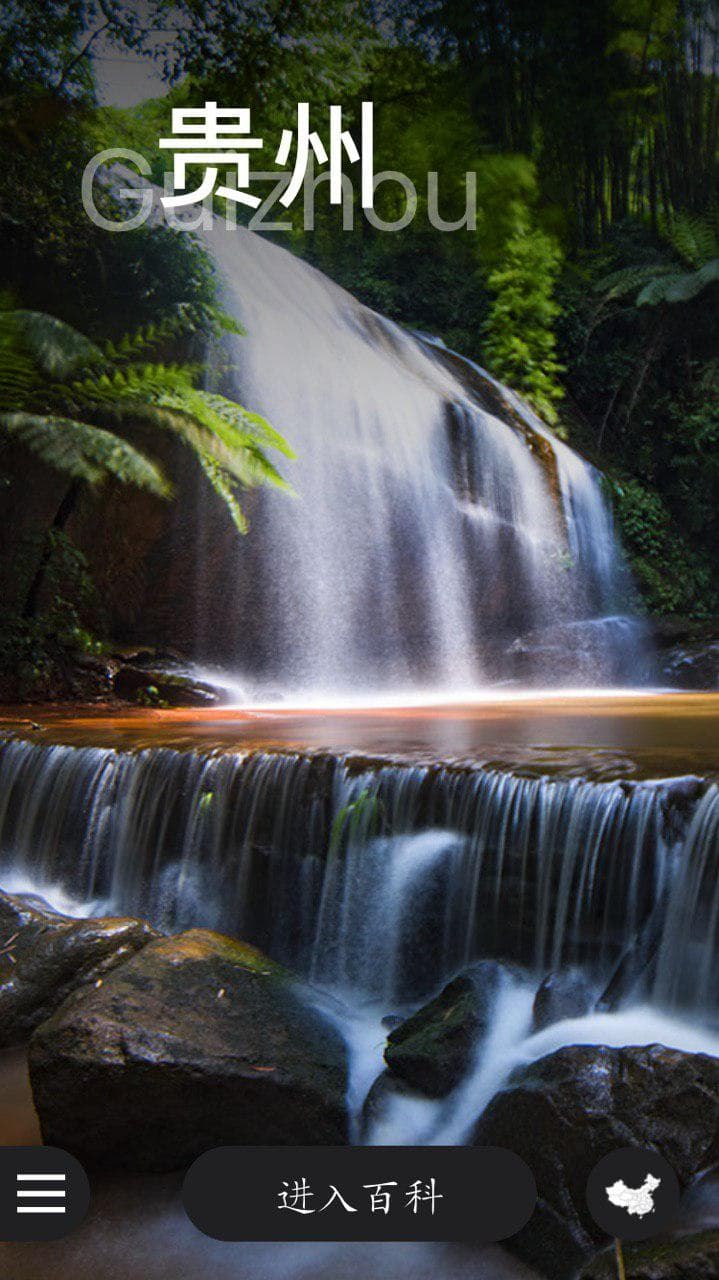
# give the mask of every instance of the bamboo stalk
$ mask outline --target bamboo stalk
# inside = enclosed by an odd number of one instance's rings
[[[617,1269],[617,1280],[627,1280],[626,1271],[622,1247],[621,1240],[618,1238],[615,1239],[615,1249]]]

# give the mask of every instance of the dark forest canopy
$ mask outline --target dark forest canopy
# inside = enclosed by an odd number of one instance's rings
[[[654,612],[708,617],[719,612],[719,0],[429,0],[219,1],[29,3],[5,5],[0,21],[0,84],[5,171],[0,194],[4,287],[13,304],[51,313],[100,341],[155,321],[178,305],[211,302],[212,276],[190,239],[145,230],[113,237],[90,225],[79,202],[79,179],[87,158],[105,145],[131,145],[148,157],[158,177],[165,165],[156,140],[168,131],[170,108],[215,99],[226,106],[251,106],[253,130],[274,154],[282,128],[294,125],[297,101],[309,100],[321,133],[329,104],[341,103],[349,129],[357,129],[362,100],[375,102],[375,170],[400,169],[417,183],[420,216],[400,234],[383,234],[358,217],[353,234],[342,232],[337,210],[320,201],[314,231],[304,231],[298,206],[287,243],[370,304],[403,323],[432,331],[518,388],[559,431],[603,469],[612,488],[622,529],[647,606]],[[166,81],[165,95],[125,110],[104,106],[96,83],[97,53],[108,52],[151,62]],[[437,233],[426,219],[426,173],[438,170],[441,214],[451,220],[464,212],[466,172],[475,174],[480,212],[475,232]],[[384,187],[376,198],[384,217],[396,216],[397,192]]]
[[[681,208],[699,214],[716,198],[719,131],[719,11],[716,0],[596,0],[591,6],[571,0],[438,0],[297,3],[187,0],[56,4],[41,1],[6,6],[0,30],[0,77],[25,88],[32,82],[74,98],[92,93],[92,51],[108,41],[158,62],[171,84],[189,75],[217,96],[228,92],[275,110],[294,103],[299,92],[316,103],[376,89],[378,102],[423,102],[442,69],[452,74],[442,85],[463,96],[483,147],[530,156],[538,164],[547,197],[567,206],[580,242],[591,243],[618,219],[647,212],[654,221]]]

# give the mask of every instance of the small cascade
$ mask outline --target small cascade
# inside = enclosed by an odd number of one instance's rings
[[[694,809],[681,852],[681,865],[672,882],[656,973],[655,995],[658,1002],[669,1006],[715,1008],[719,1003],[719,973],[716,966],[719,953],[719,785],[711,785]]]
[[[569,963],[583,964],[600,988],[647,938],[655,940],[636,969],[645,991],[651,969],[653,1000],[668,1006],[718,1007],[719,993],[712,981],[719,947],[719,788],[698,783],[593,782],[572,778],[526,777],[476,766],[391,764],[323,754],[263,753],[205,755],[158,749],[131,752],[34,744],[17,740],[0,745],[0,886],[31,889],[79,909],[142,915],[168,930],[205,924],[255,943],[320,984],[387,1005],[420,998],[473,958],[487,956],[518,961],[538,973]],[[675,960],[694,939],[686,972]]]

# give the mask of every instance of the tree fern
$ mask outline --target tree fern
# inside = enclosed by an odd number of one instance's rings
[[[73,479],[97,485],[110,476],[122,483],[145,489],[160,497],[170,496],[171,487],[156,464],[125,440],[102,428],[72,419],[17,412],[0,413],[0,429],[11,439],[24,446],[47,465]]]
[[[705,289],[719,280],[719,230],[715,219],[694,217],[684,214],[679,214],[662,228],[663,236],[672,252],[672,258],[625,268],[612,273],[598,282],[597,288],[609,298],[620,298],[634,295],[634,304],[638,307],[679,304],[688,302],[699,296]]]
[[[260,485],[290,488],[264,451],[271,448],[293,459],[289,444],[264,419],[223,396],[205,391],[197,387],[202,367],[191,364],[168,364],[147,357],[171,340],[197,332],[242,331],[216,308],[178,307],[169,318],[101,348],[67,324],[43,313],[13,309],[0,310],[0,432],[73,480],[96,486],[108,479],[146,489],[162,498],[171,495],[172,487],[159,464],[128,439],[141,426],[174,434],[195,458],[215,493],[221,497],[236,527],[244,531],[246,524],[239,503],[239,490]]]
[[[238,531],[243,534],[247,531],[247,521],[237,499],[234,487],[228,483],[225,471],[217,463],[212,455],[199,452],[198,459],[203,472],[212,489],[224,502]]]
[[[0,346],[5,350],[12,350],[20,357],[24,356],[37,370],[52,379],[63,380],[72,375],[75,370],[100,362],[103,357],[99,348],[71,326],[54,317],[41,312],[20,309],[0,310]]]
[[[227,332],[243,335],[245,331],[239,323],[218,308],[205,303],[197,304],[181,304],[170,313],[158,321],[125,335],[116,344],[108,340],[103,347],[104,354],[115,362],[137,359],[162,345],[180,338],[185,339],[193,333],[201,333],[208,337]]]
[[[699,217],[679,212],[671,222],[664,222],[663,234],[672,246],[676,254],[688,267],[701,268],[713,259],[719,259],[719,219],[715,217]]]

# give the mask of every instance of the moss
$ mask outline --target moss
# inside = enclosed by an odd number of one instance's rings
[[[265,975],[284,976],[287,972],[252,945],[206,929],[193,929],[182,934],[164,939],[153,946],[153,954],[174,964],[180,964],[190,961],[201,961],[216,958],[230,962],[246,970]]]
[[[671,1239],[623,1246],[627,1280],[714,1280],[719,1274],[719,1231],[707,1231],[694,1235],[689,1235]],[[600,1254],[584,1267],[579,1280],[615,1280],[616,1272],[613,1248]]]

